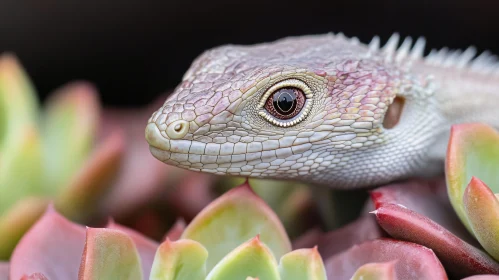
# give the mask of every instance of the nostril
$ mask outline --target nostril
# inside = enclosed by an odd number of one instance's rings
[[[187,133],[189,129],[189,123],[186,121],[182,120],[178,120],[167,126],[166,133],[171,139],[180,139],[184,137]]]
[[[184,126],[180,123],[181,124],[176,124],[174,128],[175,131],[177,132],[181,132],[181,131],[183,127]]]

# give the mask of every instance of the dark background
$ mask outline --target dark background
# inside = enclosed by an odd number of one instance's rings
[[[194,58],[207,48],[227,43],[248,44],[274,40],[285,36],[343,31],[348,36],[356,36],[366,43],[377,33],[385,42],[392,32],[397,31],[404,36],[425,36],[427,40],[427,50],[447,46],[451,48],[465,48],[473,44],[481,51],[488,49],[499,54],[499,1],[490,0],[418,1],[396,1],[392,0],[368,1],[340,1],[330,0],[323,3],[318,1],[230,1],[226,0],[196,1],[49,1],[12,1],[0,0],[0,51],[11,51],[17,55],[32,78],[43,100],[51,90],[71,80],[82,79],[91,81],[99,88],[105,105],[120,106],[137,106],[149,103],[162,93],[176,86]]]

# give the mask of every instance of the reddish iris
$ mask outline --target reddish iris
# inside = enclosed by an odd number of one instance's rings
[[[265,105],[265,109],[273,116],[278,119],[286,120],[295,117],[302,109],[305,103],[305,97],[303,91],[297,88],[291,87],[285,87],[287,88],[282,88],[274,92],[267,100]]]

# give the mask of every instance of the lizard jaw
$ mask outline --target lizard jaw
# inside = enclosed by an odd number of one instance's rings
[[[159,129],[155,123],[150,123],[146,126],[145,133],[145,137],[151,148],[152,147],[153,147],[157,149],[166,151],[170,150],[170,141],[162,135]]]

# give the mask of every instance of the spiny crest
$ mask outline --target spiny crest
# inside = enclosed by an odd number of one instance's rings
[[[419,37],[413,46],[411,37],[406,37],[399,47],[400,36],[398,33],[394,33],[383,47],[380,46],[380,38],[377,36],[374,37],[368,46],[369,52],[368,56],[377,53],[381,53],[384,57],[386,62],[394,62],[402,66],[409,67],[415,61],[420,59],[426,64],[432,66],[446,68],[467,69],[474,73],[499,75],[499,60],[498,56],[492,54],[488,51],[484,51],[480,55],[476,56],[477,52],[476,48],[472,46],[463,51],[459,50],[451,50],[448,48],[443,48],[439,50],[432,49],[425,58],[424,53],[426,41],[424,37]],[[359,40],[355,37],[349,40],[353,42]]]
[[[412,61],[423,58],[424,51],[426,42],[423,37],[418,38],[413,47],[412,38],[410,37],[405,38],[399,48],[399,43],[400,37],[398,33],[394,33],[382,48],[380,44],[380,38],[375,35],[369,44],[369,55],[376,53],[381,53],[385,58],[385,62],[395,62],[402,65],[406,65],[411,63]]]

